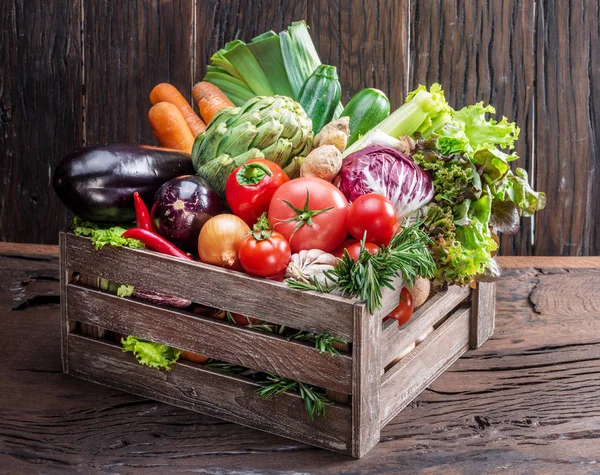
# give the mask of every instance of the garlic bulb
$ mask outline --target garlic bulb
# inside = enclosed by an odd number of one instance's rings
[[[333,270],[338,261],[336,257],[321,250],[315,249],[311,250],[303,250],[296,254],[292,255],[291,261],[285,271],[284,277],[299,281],[308,282],[311,277],[315,277],[320,283],[329,287],[333,287],[333,282],[325,277],[324,271]]]

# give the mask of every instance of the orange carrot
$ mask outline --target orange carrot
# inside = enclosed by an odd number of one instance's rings
[[[234,105],[224,93],[216,86],[211,83],[202,81],[196,84],[193,88],[192,93],[194,100],[197,104],[201,115],[207,125],[210,121],[219,110],[226,107],[234,107]]]
[[[148,116],[155,135],[161,146],[191,153],[194,141],[194,136],[190,130],[181,111],[174,104],[167,102],[159,102],[150,109]]]
[[[206,129],[206,126],[194,111],[188,102],[179,91],[177,88],[168,83],[162,83],[154,87],[150,94],[150,100],[153,106],[160,102],[168,102],[175,105],[181,112],[194,137]]]

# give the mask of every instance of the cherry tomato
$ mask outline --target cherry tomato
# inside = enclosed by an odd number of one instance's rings
[[[349,208],[346,220],[349,232],[357,239],[362,240],[366,230],[368,241],[378,244],[388,245],[397,227],[396,223],[397,219],[395,209],[391,201],[381,195],[373,193],[369,193],[361,196],[354,201]]]
[[[348,247],[347,250],[350,256],[355,262],[358,261],[360,255],[361,243],[357,242]],[[380,249],[377,245],[372,243],[366,242],[364,245],[364,249],[368,252],[372,254],[378,254]]]
[[[231,173],[226,183],[226,200],[233,213],[242,219],[251,227],[263,213],[267,211],[274,193],[281,185],[289,181],[288,177],[278,164],[262,159],[254,159],[246,162]]]
[[[347,237],[346,218],[348,207],[348,202],[340,190],[330,183],[319,178],[309,177],[303,177],[285,183],[274,193],[268,212],[270,226],[282,234],[290,243],[292,252],[296,253],[302,250],[320,249],[326,252],[334,251]]]
[[[258,239],[254,233],[247,236],[243,239],[239,247],[238,256],[241,264],[245,271],[252,275],[263,277],[273,276],[283,271],[287,266],[291,259],[291,251],[290,246],[285,238],[278,232],[272,232],[269,237]]]
[[[342,257],[344,253],[344,249],[346,249],[356,242],[359,242],[355,239],[346,239],[344,242],[333,251],[330,253],[336,257],[340,258]]]
[[[400,293],[400,303],[389,315],[384,318],[384,321],[391,319],[397,320],[399,325],[402,325],[408,322],[413,313],[414,305],[412,296],[405,286]]]

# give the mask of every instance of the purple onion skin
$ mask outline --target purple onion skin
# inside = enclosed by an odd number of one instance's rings
[[[201,228],[211,217],[224,212],[225,207],[223,201],[216,192],[212,190],[205,180],[197,176],[188,175],[172,179],[163,184],[154,195],[154,202],[151,212],[152,220],[155,231],[184,251],[197,255],[198,238]]]

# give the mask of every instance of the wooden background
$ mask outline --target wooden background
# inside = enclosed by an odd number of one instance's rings
[[[441,82],[453,107],[482,100],[494,104],[500,114],[520,123],[519,165],[529,171],[536,188],[546,192],[549,206],[532,220],[524,220],[518,235],[502,238],[501,252],[505,254],[566,255],[597,255],[600,250],[600,49],[599,18],[600,0],[276,0],[125,0],[114,2],[99,0],[7,0],[0,2],[0,170],[0,241],[56,243],[58,230],[66,226],[67,214],[50,189],[51,172],[63,155],[84,144],[112,142],[155,143],[146,116],[149,107],[148,94],[155,84],[168,80],[189,96],[193,83],[202,79],[209,56],[233,38],[248,40],[269,28],[279,32],[293,20],[306,19],[323,62],[338,66],[345,101],[359,89],[370,86],[380,88],[389,95],[393,108],[401,105],[406,91],[421,83]]]

